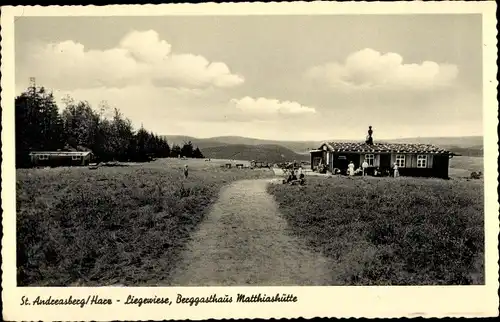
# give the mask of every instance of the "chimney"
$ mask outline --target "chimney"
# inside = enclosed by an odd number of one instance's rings
[[[366,144],[371,145],[373,145],[373,140],[372,135],[373,133],[372,126],[369,126],[368,133],[368,135],[366,139]]]

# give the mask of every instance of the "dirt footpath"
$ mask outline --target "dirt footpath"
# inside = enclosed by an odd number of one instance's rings
[[[182,255],[182,260],[173,276],[172,285],[189,286],[263,285],[267,286],[304,285],[329,285],[330,277],[326,259],[320,255],[307,250],[302,243],[287,232],[287,225],[278,210],[276,202],[265,190],[269,180],[252,180],[238,181],[222,189],[219,199],[214,205],[210,213],[194,235],[186,250]]]

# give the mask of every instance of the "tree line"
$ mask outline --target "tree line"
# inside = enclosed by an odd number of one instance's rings
[[[97,161],[124,161],[141,162],[162,157],[174,157],[203,158],[201,151],[190,142],[185,143],[181,146],[175,144],[170,146],[166,139],[141,127],[137,131],[133,129],[131,121],[123,115],[117,108],[113,109],[112,118],[105,115],[110,108],[106,103],[101,103],[98,109],[94,110],[87,101],[77,101],[67,96],[63,101],[64,106],[61,113],[55,101],[53,94],[42,87],[32,86],[15,98],[15,131],[16,153],[16,167],[30,166],[29,152],[34,151],[92,151]]]

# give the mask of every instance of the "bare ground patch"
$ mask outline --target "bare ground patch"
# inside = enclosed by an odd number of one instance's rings
[[[236,182],[223,189],[217,202],[192,239],[183,255],[183,262],[178,267],[172,279],[173,285],[196,285],[200,286],[231,285],[329,285],[331,276],[327,266],[327,261],[319,254],[309,251],[301,241],[289,234],[287,223],[281,215],[274,200],[266,191],[268,180],[247,180]]]

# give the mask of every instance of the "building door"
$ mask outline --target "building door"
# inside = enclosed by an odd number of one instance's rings
[[[321,157],[320,156],[317,156],[313,157],[312,165],[312,169],[314,169],[319,166],[319,165],[321,161]]]
[[[433,168],[434,176],[441,178],[448,178],[449,159],[449,155],[434,155],[433,160]]]
[[[339,155],[338,157],[337,155],[337,160],[336,165],[343,173],[347,171],[347,166],[348,168],[349,161],[345,155]]]
[[[380,169],[390,169],[391,167],[391,155],[389,154],[380,154]]]

